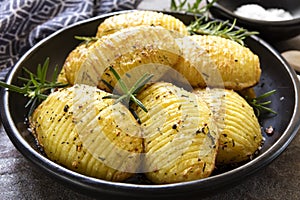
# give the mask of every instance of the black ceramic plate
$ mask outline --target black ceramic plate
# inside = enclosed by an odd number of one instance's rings
[[[272,47],[257,37],[251,37],[245,41],[247,46],[260,57],[262,72],[261,82],[254,88],[258,95],[274,89],[278,92],[269,98],[272,102],[271,106],[278,114],[275,116],[269,116],[259,119],[263,129],[271,125],[276,129],[272,136],[266,136],[266,141],[259,155],[253,160],[243,165],[230,170],[217,174],[205,179],[181,183],[161,185],[157,185],[134,183],[118,183],[101,180],[85,176],[69,170],[51,161],[41,154],[35,145],[34,139],[28,132],[24,123],[26,111],[24,107],[26,100],[22,95],[12,93],[2,90],[1,101],[1,111],[2,121],[9,137],[19,151],[39,168],[42,169],[59,180],[74,188],[86,193],[99,196],[108,195],[121,195],[129,197],[181,196],[185,196],[195,194],[199,197],[215,193],[218,189],[225,188],[243,179],[247,176],[254,173],[259,169],[265,166],[277,157],[284,150],[294,137],[299,127],[300,112],[299,109],[299,85],[297,77],[295,73]],[[84,21],[59,31],[40,42],[24,55],[15,66],[10,73],[7,79],[7,83],[19,84],[17,78],[21,74],[23,66],[34,72],[38,64],[43,63],[47,56],[50,58],[50,69],[53,69],[55,65],[62,66],[68,54],[80,42],[73,37],[76,36],[92,36],[96,33],[97,27],[104,19],[114,14],[100,16]],[[193,16],[189,15],[174,13],[169,13],[187,23],[194,19]]]

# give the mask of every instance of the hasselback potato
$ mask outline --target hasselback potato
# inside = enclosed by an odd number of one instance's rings
[[[220,135],[219,144],[219,148],[216,161],[218,165],[238,163],[244,161],[249,160],[262,145],[263,139],[260,126],[256,116],[255,115],[252,107],[238,94],[234,90],[214,89],[198,89],[193,92],[198,95],[207,103],[214,114],[215,121],[218,126]]]
[[[172,16],[158,12],[152,11],[132,11],[134,12],[124,13],[110,17],[103,22],[99,25],[98,30],[96,37],[100,38],[102,37],[130,27],[143,26],[157,26],[162,27],[168,30],[173,31],[173,34],[178,35],[187,35],[188,33],[186,26],[178,19]],[[75,74],[73,73],[77,72],[85,60],[88,54],[88,49],[93,44],[95,40],[90,41],[92,42],[81,44],[72,51],[69,54],[59,75],[58,82],[67,82],[72,85],[74,84]],[[147,54],[144,57],[148,55],[160,53],[154,50],[150,53],[149,51],[139,52]],[[132,52],[132,54],[137,54],[137,52]],[[142,36],[146,33],[141,32]],[[135,42],[139,41],[138,38]],[[137,55],[138,58],[141,55]],[[127,41],[122,41],[125,43]],[[147,40],[147,37],[144,38]],[[162,64],[165,64],[163,61]],[[163,57],[163,53],[161,57]],[[171,64],[173,63],[166,63]],[[165,41],[168,42],[168,40]]]
[[[123,181],[137,172],[140,162],[140,155],[143,151],[142,138],[141,131],[139,125],[126,107],[119,103],[114,105],[114,100],[106,99],[102,99],[107,93],[90,86],[82,85],[74,85],[73,87],[62,89],[49,95],[47,99],[40,104],[33,114],[30,120],[33,133],[47,156],[52,160],[68,168],[83,174],[102,179],[114,181]]]
[[[222,86],[228,89],[240,90],[251,87],[258,83],[261,73],[260,65],[258,56],[254,54],[251,50],[231,40],[216,36],[206,35],[194,35],[189,37],[190,40],[184,39],[180,44],[183,51],[183,55],[178,63],[173,67],[178,71],[188,80],[193,87],[206,87],[207,85],[212,86]]]
[[[194,94],[175,86],[170,83],[158,82],[148,87],[137,96],[149,111],[147,113],[139,108],[136,113],[140,118],[144,133],[145,162],[143,166],[147,176],[153,183],[168,183],[179,182],[198,179],[208,177],[214,169],[215,165],[215,158],[217,153],[219,136],[217,132],[211,117],[211,113],[206,103],[199,98]]]

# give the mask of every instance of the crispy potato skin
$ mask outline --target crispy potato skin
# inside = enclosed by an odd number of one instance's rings
[[[146,175],[149,179],[155,183],[169,183],[180,182],[204,178],[209,176],[214,169],[216,156],[218,147],[218,135],[216,128],[212,122],[211,113],[205,102],[193,94],[175,86],[169,83],[160,82],[152,85],[145,89],[138,97],[149,111],[147,113],[137,108],[137,113],[141,120],[145,136],[144,140],[145,152],[145,160],[144,164]]]
[[[46,154],[50,159],[70,169],[83,174],[102,179],[114,181],[123,181],[127,178],[132,176],[139,166],[140,159],[139,154],[143,152],[142,139],[140,128],[136,121],[126,107],[120,104],[116,104],[112,108],[113,100],[107,99],[103,100],[102,97],[107,95],[107,93],[89,86],[81,85],[74,85],[76,86],[60,90],[51,94],[45,101],[40,104],[33,114],[30,120],[33,133]],[[118,147],[127,153],[125,156],[132,156],[129,160],[120,155],[113,154]],[[110,159],[115,162],[113,167],[107,160]]]
[[[218,165],[230,164],[237,163],[248,160],[252,157],[262,144],[263,139],[260,126],[256,116],[255,115],[253,109],[239,94],[232,90],[217,89],[205,90],[199,89],[194,91],[194,93],[200,96],[210,107],[214,114],[215,121],[219,128],[220,135],[219,148],[216,161]]]
[[[125,28],[139,26],[143,25],[154,26],[160,26],[168,30],[171,30],[177,32],[182,35],[187,35],[189,34],[186,26],[178,19],[172,16],[158,12],[152,11],[133,11],[135,12],[131,12],[110,17],[103,22],[98,26],[98,30],[96,35],[97,37],[101,37],[105,35],[111,34],[115,32],[119,31]]]

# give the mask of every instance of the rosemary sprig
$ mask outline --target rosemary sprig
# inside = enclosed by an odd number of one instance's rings
[[[173,11],[182,11],[189,12],[195,14],[195,21],[191,22],[188,26],[188,31],[192,34],[209,35],[213,35],[218,36],[232,40],[237,42],[242,45],[244,45],[244,40],[249,36],[254,35],[259,33],[255,31],[249,31],[245,28],[241,28],[237,30],[235,28],[236,22],[236,18],[231,25],[230,25],[228,20],[223,22],[215,20],[208,20],[208,12],[210,8],[217,0],[213,0],[209,3],[204,6],[200,7],[201,0],[196,0],[192,5],[185,0],[178,0],[177,4],[175,0],[172,0],[170,8]],[[196,14],[204,16],[201,17],[197,17]]]
[[[224,21],[217,21],[215,20],[211,21],[207,21],[205,16],[198,18],[188,26],[188,31],[193,34],[208,35],[213,35],[218,36],[232,40],[237,42],[242,45],[244,45],[243,41],[247,38],[246,37],[257,34],[259,33],[255,31],[251,31],[251,32],[246,29],[242,28],[238,29],[235,29],[236,22],[236,18],[231,25],[230,25],[228,20],[223,22]]]
[[[117,80],[120,86],[123,93],[124,94],[114,94],[103,97],[103,99],[117,99],[115,103],[121,102],[125,104],[129,103],[129,105],[132,103],[136,104],[138,106],[143,110],[146,112],[148,112],[147,108],[146,108],[140,100],[136,98],[137,93],[143,88],[145,84],[149,82],[154,75],[152,74],[145,73],[140,79],[138,79],[136,83],[129,89],[128,88],[117,72],[115,71],[113,67],[110,66],[110,70],[113,74]],[[113,87],[107,82],[104,80],[102,80],[106,86],[107,85],[113,92]]]
[[[264,101],[262,100],[272,95],[277,91],[275,90],[271,90],[255,98],[249,98],[246,96],[245,98],[248,103],[252,106],[255,112],[256,116],[261,116],[259,115],[263,112],[266,112],[276,114],[278,113],[276,112],[267,106],[272,103],[270,102],[272,101]]]
[[[218,0],[214,0],[204,6],[200,7],[202,0],[197,0],[192,4],[191,4],[185,0],[171,0],[170,10],[173,11],[181,11],[186,12],[203,15],[207,15],[209,8]]]
[[[58,68],[59,67],[55,66],[54,71],[52,78],[52,81],[47,81],[46,78],[49,65],[49,58],[48,58],[44,61],[43,65],[40,64],[38,65],[36,74],[34,74],[27,69],[23,68],[24,71],[29,77],[30,78],[20,77],[17,78],[24,82],[23,86],[18,86],[10,84],[0,81],[0,87],[6,88],[10,91],[19,93],[24,95],[24,96],[29,98],[29,101],[26,103],[25,108],[29,107],[28,117],[29,116],[30,116],[37,105],[38,104],[42,101],[46,99],[51,90],[55,88],[59,88],[67,86],[67,84],[59,83],[56,82],[58,74]]]

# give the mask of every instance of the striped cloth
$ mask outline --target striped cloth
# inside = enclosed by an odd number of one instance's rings
[[[0,0],[0,80],[3,80],[5,76],[10,69],[23,54],[35,44],[39,41],[57,30],[82,20],[113,11],[126,10],[133,9],[137,7],[141,0]]]

